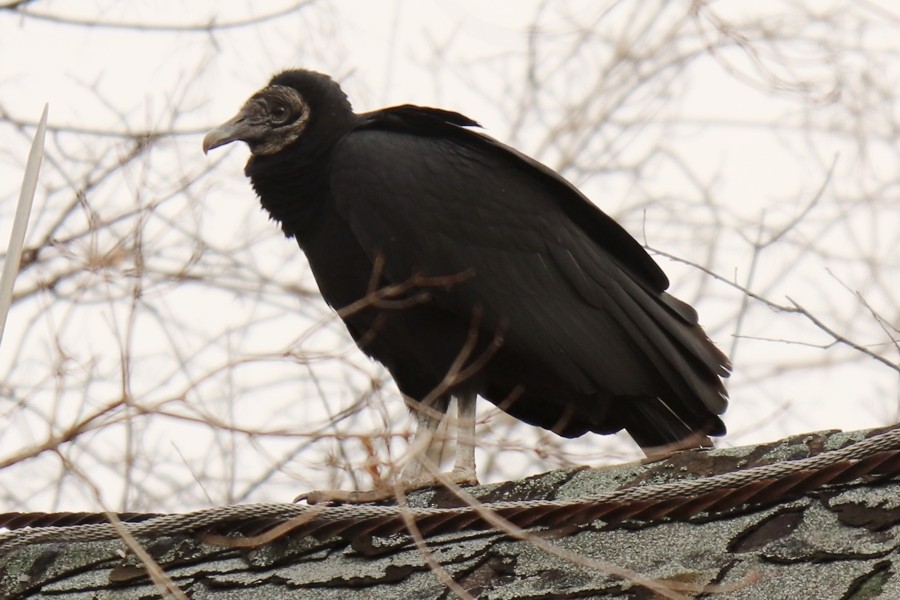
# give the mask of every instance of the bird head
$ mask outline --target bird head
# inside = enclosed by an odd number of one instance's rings
[[[352,117],[353,113],[348,101],[338,85],[326,75],[306,70],[287,70],[273,77],[267,86],[254,94],[247,100],[236,116],[211,131],[203,138],[203,153],[235,141],[245,141],[254,157],[274,155],[291,146],[312,129],[315,121],[331,121],[331,127],[342,122],[342,117]],[[317,112],[326,113],[320,116]]]
[[[204,137],[203,144],[204,154],[212,149],[236,141],[243,141],[247,143],[253,155],[269,155],[277,153],[299,139],[307,125],[310,117],[310,107],[299,91],[290,86],[270,85],[253,95],[244,105],[236,116],[211,131]]]

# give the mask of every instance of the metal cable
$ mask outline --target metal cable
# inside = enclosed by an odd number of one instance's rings
[[[846,447],[799,460],[787,461],[693,480],[633,487],[574,499],[500,502],[454,508],[420,508],[364,505],[314,506],[291,504],[251,504],[219,507],[181,514],[125,513],[117,515],[130,535],[140,539],[199,534],[256,536],[281,528],[267,542],[280,536],[351,539],[362,535],[387,536],[407,531],[404,517],[411,518],[424,536],[490,527],[479,512],[488,510],[522,529],[541,526],[582,525],[598,519],[610,524],[626,520],[655,521],[668,518],[684,519],[701,513],[718,513],[743,506],[774,503],[790,495],[800,495],[827,485],[846,483],[870,476],[892,477],[900,475],[900,428],[895,428]],[[0,556],[23,546],[50,542],[111,540],[119,537],[104,513],[0,513],[0,526],[15,530],[0,535]]]

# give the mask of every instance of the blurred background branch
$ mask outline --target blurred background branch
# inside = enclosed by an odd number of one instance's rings
[[[386,372],[363,357],[317,292],[302,255],[263,215],[241,171],[247,152],[239,147],[210,160],[200,152],[200,138],[279,69],[301,65],[339,77],[360,111],[408,101],[460,111],[483,123],[489,133],[556,168],[651,248],[673,282],[672,292],[697,307],[715,342],[736,356],[725,445],[749,444],[811,429],[875,427],[900,420],[898,365],[900,206],[897,153],[900,23],[889,5],[782,1],[761,6],[735,1],[496,2],[330,3],[323,0],[274,4],[194,2],[169,12],[152,2],[76,4],[38,0],[0,5],[0,34],[5,50],[0,72],[0,236],[8,235],[37,107],[53,103],[44,164],[0,359],[0,500],[5,510],[97,509],[93,490],[65,466],[76,463],[112,509],[165,511],[236,502],[286,500],[309,488],[370,487],[405,450],[413,426]],[[626,439],[589,437],[571,441],[519,424],[487,405],[479,412],[480,478],[490,483],[572,464],[614,462],[638,455]]]

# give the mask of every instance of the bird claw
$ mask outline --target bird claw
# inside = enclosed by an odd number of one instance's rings
[[[378,502],[394,498],[396,493],[392,490],[387,488],[377,488],[372,490],[358,491],[336,490],[316,490],[297,496],[294,500],[295,503],[305,500],[308,505],[327,504],[361,504]]]
[[[453,471],[448,474],[442,475],[457,485],[465,487],[480,485],[475,472],[473,469],[460,469],[454,468]]]
[[[437,477],[430,477],[407,481],[403,481],[398,487],[387,485],[369,490],[359,491],[335,490],[315,490],[299,495],[294,499],[295,503],[305,501],[308,505],[323,504],[362,504],[379,502],[396,499],[401,491],[404,494],[428,488],[446,487],[447,482],[464,487],[476,485],[479,483],[474,473],[468,470],[455,470],[449,473],[443,473]]]

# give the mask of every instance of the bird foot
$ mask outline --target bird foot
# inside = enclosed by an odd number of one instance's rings
[[[396,499],[400,491],[404,494],[422,489],[445,486],[447,482],[460,486],[470,486],[477,485],[478,481],[474,473],[468,470],[454,470],[449,473],[443,473],[437,477],[424,477],[402,482],[398,488],[387,484],[370,490],[358,491],[336,490],[316,490],[297,496],[293,502],[306,501],[308,505],[321,504],[364,504]]]
[[[386,487],[360,491],[336,490],[314,490],[307,493],[298,495],[294,500],[295,503],[305,500],[308,505],[325,504],[361,504],[379,502],[395,497],[396,493],[393,489]]]
[[[450,472],[441,474],[437,476],[425,476],[403,482],[403,489],[406,491],[413,491],[421,489],[437,487],[445,487],[449,484],[453,484],[464,487],[476,485],[479,483],[474,472],[466,469],[455,469]]]

